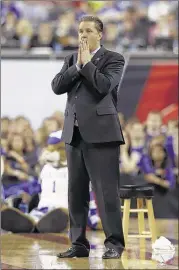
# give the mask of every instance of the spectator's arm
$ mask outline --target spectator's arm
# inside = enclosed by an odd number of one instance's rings
[[[139,169],[137,165],[138,159],[134,156],[136,155],[131,155],[130,157],[128,153],[125,145],[122,145],[121,148],[121,160],[123,165],[122,168],[123,168],[123,172],[128,173],[135,172],[133,171],[138,171]]]
[[[173,136],[167,136],[165,144],[165,147],[167,151],[167,153],[171,160],[173,166],[177,165],[175,163],[175,158],[174,145],[174,141],[173,143],[174,139]]]
[[[176,182],[176,179],[173,168],[172,167],[168,167],[166,170],[166,179],[167,179],[169,183],[171,188],[175,186]]]
[[[149,183],[155,184],[161,186],[165,188],[169,188],[170,186],[170,184],[168,180],[165,180],[161,179],[154,174],[152,173],[148,173],[150,174],[145,174],[144,176],[145,180]]]
[[[18,162],[19,162],[22,168],[25,172],[28,172],[30,168],[30,167],[26,161],[25,162],[24,158],[17,153],[13,151],[10,151],[9,153],[9,157],[10,156],[16,159],[17,161]]]
[[[14,170],[16,169],[11,168],[9,164],[6,164],[5,169],[5,174],[12,176],[14,176],[18,178],[20,180],[28,180],[29,176],[25,173],[19,170]]]

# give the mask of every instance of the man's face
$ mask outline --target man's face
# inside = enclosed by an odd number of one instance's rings
[[[87,39],[89,44],[90,51],[96,50],[99,45],[99,43],[102,37],[102,33],[98,32],[95,26],[95,23],[90,21],[84,21],[86,22],[81,22],[79,26],[79,42],[84,39]]]

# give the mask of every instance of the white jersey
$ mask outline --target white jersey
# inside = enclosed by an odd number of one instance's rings
[[[46,164],[43,168],[40,175],[41,183],[41,189],[42,189],[39,203],[37,208],[32,210],[29,214],[33,219],[37,222],[45,215],[54,209],[59,208],[64,208],[68,209],[68,171],[67,167],[61,168],[59,169],[55,168],[50,164]],[[98,215],[93,193],[90,185],[90,209],[88,217],[88,225],[92,228],[96,228],[97,225],[100,220],[100,219]]]
[[[38,207],[38,209],[45,207],[52,208],[57,208],[62,207],[67,209],[68,207],[68,171],[67,167],[56,169],[58,168],[53,168],[51,164],[46,164],[43,168],[40,175],[42,192],[41,191],[40,201]]]

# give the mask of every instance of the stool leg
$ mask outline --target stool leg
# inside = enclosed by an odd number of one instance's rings
[[[139,235],[143,235],[141,234],[143,233],[145,229],[145,225],[144,212],[138,212],[138,223]],[[143,238],[142,237],[139,241],[140,245],[140,260],[145,259],[145,239]],[[143,200],[142,198],[137,198],[137,208],[140,209],[144,209],[144,205]]]
[[[146,203],[148,211],[148,218],[150,231],[152,235],[152,243],[154,243],[157,238],[156,229],[156,224],[154,214],[153,208],[152,199],[146,199]]]
[[[129,227],[129,219],[130,211],[131,199],[124,199],[124,203],[123,216],[122,224],[123,226],[123,231],[125,242],[126,246],[127,244],[128,233]]]

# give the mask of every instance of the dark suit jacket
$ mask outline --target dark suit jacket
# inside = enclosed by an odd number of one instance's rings
[[[67,103],[65,113],[65,119],[62,138],[66,143],[70,143],[72,139],[74,126],[75,114],[77,119],[80,132],[83,140],[89,143],[100,143],[117,141],[123,145],[124,141],[119,121],[116,106],[117,108],[117,92],[124,66],[125,61],[123,56],[115,52],[109,51],[102,46],[93,57],[89,63],[88,63],[78,72],[76,67],[77,57],[77,52],[65,58],[64,64],[60,72],[55,77],[52,82],[52,88],[55,94],[60,95],[67,92]]]

